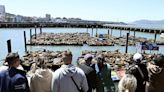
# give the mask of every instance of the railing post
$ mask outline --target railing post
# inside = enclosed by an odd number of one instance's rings
[[[26,39],[26,32],[24,30],[24,42],[25,48],[25,52],[27,52],[27,48]]]
[[[11,47],[11,40],[7,40],[8,53],[11,53],[12,52]]]
[[[127,33],[126,42],[126,46],[125,53],[129,52],[128,51],[128,42],[129,38],[128,40],[129,36],[129,33]]]

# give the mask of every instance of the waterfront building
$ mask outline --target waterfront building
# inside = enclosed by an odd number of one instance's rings
[[[50,22],[51,20],[51,15],[50,14],[46,14],[46,22]]]
[[[4,22],[5,20],[5,6],[4,5],[0,5],[0,22]]]
[[[10,13],[6,13],[5,16],[5,22],[15,22],[16,21],[16,17],[15,19],[16,15]]]
[[[24,17],[20,15],[16,15],[18,16],[15,16],[15,22],[22,22],[23,18]]]

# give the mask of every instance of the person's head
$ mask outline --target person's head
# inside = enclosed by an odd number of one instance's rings
[[[45,59],[43,58],[39,58],[38,61],[37,65],[39,68],[43,68],[43,69],[47,68],[47,63]]]
[[[141,62],[143,58],[141,54],[140,53],[136,53],[133,55],[133,59],[136,63],[140,63]]]
[[[101,67],[103,67],[105,60],[102,54],[101,54],[96,57],[97,61],[97,64]]]
[[[9,66],[10,67],[18,67],[20,63],[20,59],[18,53],[8,53],[6,57],[5,62],[7,62]]]
[[[135,91],[137,87],[137,81],[135,77],[133,75],[129,74],[125,74],[121,79],[118,84],[118,88],[119,92],[135,92]]]
[[[93,57],[92,54],[87,54],[84,56],[85,62],[85,63],[90,65]]]
[[[67,65],[72,63],[72,55],[71,51],[66,51],[62,53],[62,59],[65,65],[66,64]]]

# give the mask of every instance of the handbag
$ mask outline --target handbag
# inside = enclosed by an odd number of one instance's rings
[[[79,92],[85,92],[83,90],[79,88],[72,76],[71,77],[71,78],[77,88]]]

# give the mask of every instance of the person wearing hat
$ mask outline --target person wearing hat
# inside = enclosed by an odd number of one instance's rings
[[[8,69],[1,72],[0,73],[0,92],[30,92],[30,90],[26,76],[26,72],[22,70],[16,68],[20,65],[20,61],[18,53],[9,53],[6,57],[5,62],[9,63],[8,64]]]
[[[163,92],[164,90],[164,69],[163,71],[164,67],[164,56],[162,55],[157,55],[157,57],[156,55],[153,61],[153,62],[148,63],[148,72],[150,77],[149,78],[149,83],[147,87],[147,92]]]
[[[79,69],[81,68],[74,66],[75,65],[71,64],[72,60],[72,53],[70,51],[66,51],[62,53],[62,59],[64,64],[58,69],[53,73],[52,82],[51,86],[52,92],[79,92],[81,89],[83,92],[87,92],[88,90],[88,85],[87,80],[85,74],[82,69]]]
[[[115,86],[113,81],[111,77],[111,68],[109,64],[105,62],[105,59],[103,55],[101,54],[96,57],[97,62],[98,63],[93,65],[93,66],[96,71],[96,77],[97,83],[96,88],[96,92],[115,92],[116,90],[115,91]]]
[[[137,80],[137,87],[135,92],[145,92],[146,83],[148,80],[148,73],[146,64],[142,62],[143,60],[143,56],[139,53],[135,53],[133,56],[133,60],[134,62],[130,65],[126,71],[126,74],[132,74]]]
[[[86,76],[88,84],[89,90],[86,92],[92,92],[92,89],[93,91],[96,87],[96,72],[91,66],[91,64],[93,56],[92,54],[86,54],[84,57],[85,62],[84,63],[79,65],[79,66],[84,72]]]

